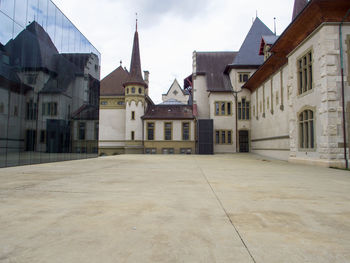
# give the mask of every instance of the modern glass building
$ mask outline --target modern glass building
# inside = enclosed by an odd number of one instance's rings
[[[97,156],[98,148],[98,127],[100,72],[100,54],[92,45],[50,0],[0,0],[0,167],[86,158]]]

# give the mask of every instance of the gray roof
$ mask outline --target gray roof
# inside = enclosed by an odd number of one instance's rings
[[[262,36],[267,36],[274,35],[272,31],[257,17],[254,22],[247,35],[237,55],[230,66],[257,66],[261,65],[264,61],[264,56],[260,55],[259,54],[260,45]]]
[[[225,91],[231,91],[231,87],[225,79],[224,73],[226,65],[230,63],[236,56],[237,52],[196,52],[196,64],[197,74],[205,74],[207,81],[207,91],[216,91],[220,92]]]
[[[280,36],[272,35],[263,35],[262,37],[264,40],[265,44],[269,45],[273,45],[278,38]]]
[[[169,99],[159,104],[160,105],[187,105],[175,99],[171,99],[173,98]]]

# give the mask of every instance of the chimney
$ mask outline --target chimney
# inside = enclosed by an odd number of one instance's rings
[[[144,71],[144,81],[145,81],[148,86],[149,84],[149,71]]]

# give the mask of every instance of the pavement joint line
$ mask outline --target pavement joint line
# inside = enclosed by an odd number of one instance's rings
[[[237,228],[228,214],[228,213],[222,203],[215,191],[210,183],[201,166],[198,165],[198,162],[196,158],[195,159],[195,160],[199,169],[200,170],[202,175],[209,186],[211,190],[214,195],[220,206],[224,212],[229,221],[233,227],[235,231],[239,237],[242,243],[246,249],[253,262],[256,263],[256,261],[253,256],[245,242],[242,237]]]

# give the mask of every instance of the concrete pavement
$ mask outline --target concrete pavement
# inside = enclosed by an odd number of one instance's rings
[[[350,175],[348,171],[292,164],[285,162],[265,159],[251,154],[199,156],[191,155],[125,155],[0,169],[0,262],[280,262],[350,262]]]

